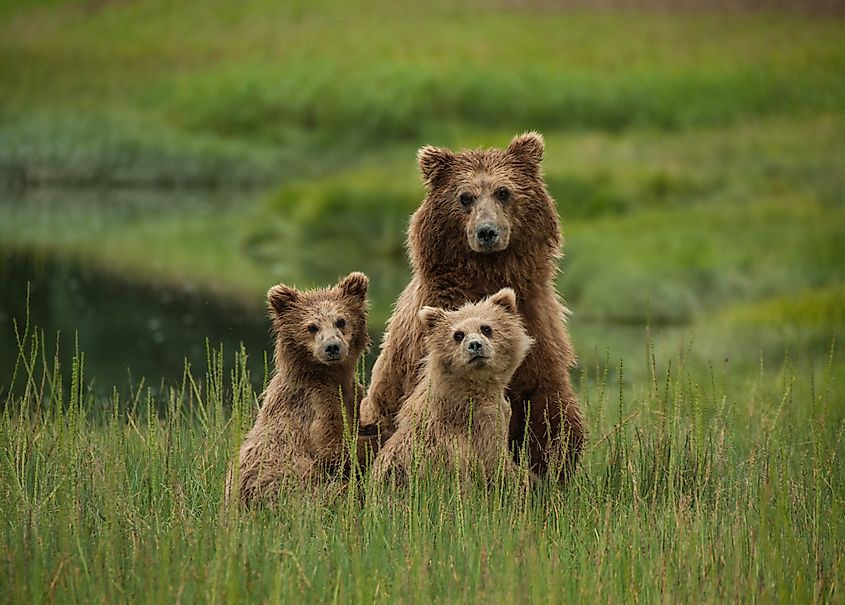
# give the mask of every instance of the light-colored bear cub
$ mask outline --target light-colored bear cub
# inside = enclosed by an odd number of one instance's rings
[[[368,278],[363,273],[351,273],[333,288],[302,292],[282,284],[273,287],[268,293],[268,305],[275,337],[275,372],[263,396],[263,402],[254,425],[245,438],[239,456],[239,493],[241,501],[247,506],[261,499],[272,504],[284,482],[309,483],[343,471],[348,461],[344,439],[345,424],[353,433],[358,403],[363,393],[355,378],[356,364],[370,343],[366,327]],[[359,442],[360,450],[356,455],[364,456],[365,442]]]
[[[511,408],[505,396],[505,390],[512,376],[525,357],[533,341],[528,335],[518,314],[515,293],[509,288],[505,288],[478,303],[465,305],[454,311],[424,306],[418,313],[429,354],[424,360],[420,381],[397,415],[397,430],[384,445],[374,463],[373,475],[378,482],[389,478],[402,482],[421,457],[425,464],[441,465],[446,464],[458,469],[464,477],[479,472],[489,480],[497,473],[501,464],[507,474],[518,470],[507,449]]]

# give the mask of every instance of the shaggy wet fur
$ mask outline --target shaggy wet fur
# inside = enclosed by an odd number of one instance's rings
[[[458,468],[464,477],[478,472],[489,480],[493,478],[501,466],[507,474],[517,474],[518,468],[508,454],[508,439],[511,410],[505,396],[506,386],[532,344],[517,313],[515,294],[512,289],[504,289],[480,303],[465,305],[456,311],[448,312],[441,308],[423,307],[419,312],[419,319],[429,353],[423,364],[420,381],[397,415],[397,429],[381,450],[374,464],[373,476],[376,481],[390,479],[401,482],[414,467],[415,455],[437,466],[444,464]]]
[[[515,456],[526,447],[532,469],[543,474],[552,465],[564,476],[576,466],[585,439],[581,414],[567,372],[575,363],[575,355],[565,325],[566,311],[556,292],[554,282],[561,253],[561,236],[556,207],[546,188],[541,169],[544,145],[541,135],[530,133],[515,137],[507,149],[470,150],[457,153],[441,148],[423,147],[417,156],[428,195],[411,218],[408,241],[414,277],[397,300],[373,373],[370,388],[360,409],[363,423],[377,423],[388,431],[394,426],[396,415],[419,382],[419,366],[427,351],[417,313],[425,305],[454,310],[467,302],[477,301],[507,286],[515,290],[524,326],[536,343],[509,383],[507,395],[511,403],[510,437]],[[479,234],[492,225],[498,236],[484,242]]]
[[[254,426],[247,435],[240,450],[239,496],[246,506],[260,500],[272,504],[284,483],[309,484],[342,472],[348,461],[348,448],[344,441],[344,430],[353,432],[357,421],[357,406],[363,391],[355,379],[356,366],[369,341],[366,325],[368,279],[363,273],[352,273],[330,289],[301,292],[284,285],[277,285],[268,292],[268,304],[275,337],[275,373],[263,395],[263,402]],[[369,440],[361,439],[357,455],[364,458]]]

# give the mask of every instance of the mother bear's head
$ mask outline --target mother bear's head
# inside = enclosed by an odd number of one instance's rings
[[[541,164],[544,152],[544,142],[541,134],[530,132],[514,138],[506,149],[479,149],[456,152],[443,148],[426,146],[419,150],[418,159],[427,196],[412,218],[409,234],[409,246],[416,269],[452,267],[478,264],[489,266],[519,259],[519,265],[558,257],[560,245],[560,232],[555,204],[548,193],[543,177]]]

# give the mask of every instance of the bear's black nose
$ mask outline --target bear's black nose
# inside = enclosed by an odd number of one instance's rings
[[[330,357],[337,357],[340,352],[340,345],[337,343],[331,343],[326,345],[324,350],[326,354]]]
[[[467,342],[467,348],[470,352],[475,353],[480,353],[483,348],[483,343],[477,339],[473,339]]]
[[[483,224],[477,229],[476,234],[478,241],[483,245],[489,247],[495,245],[499,237],[499,231],[496,226],[489,224]]]

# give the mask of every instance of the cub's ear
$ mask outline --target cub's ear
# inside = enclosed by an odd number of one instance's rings
[[[362,301],[366,301],[369,280],[365,274],[360,272],[353,272],[338,282],[336,288],[345,296]]]
[[[510,288],[504,288],[492,295],[488,299],[490,303],[503,307],[506,310],[514,314],[518,313],[518,309],[514,290]]]
[[[506,151],[511,155],[529,162],[537,166],[542,162],[544,155],[544,140],[542,135],[534,131],[531,131],[514,137]]]
[[[446,316],[446,313],[444,309],[430,306],[423,306],[418,312],[418,317],[425,329],[425,331],[431,331],[439,322],[444,320]]]
[[[420,148],[417,154],[418,163],[422,174],[424,184],[429,188],[443,172],[455,159],[455,155],[447,149],[433,146],[425,146]]]
[[[292,306],[298,301],[300,295],[297,290],[284,284],[278,284],[270,289],[267,294],[268,308],[277,315],[282,315]]]

